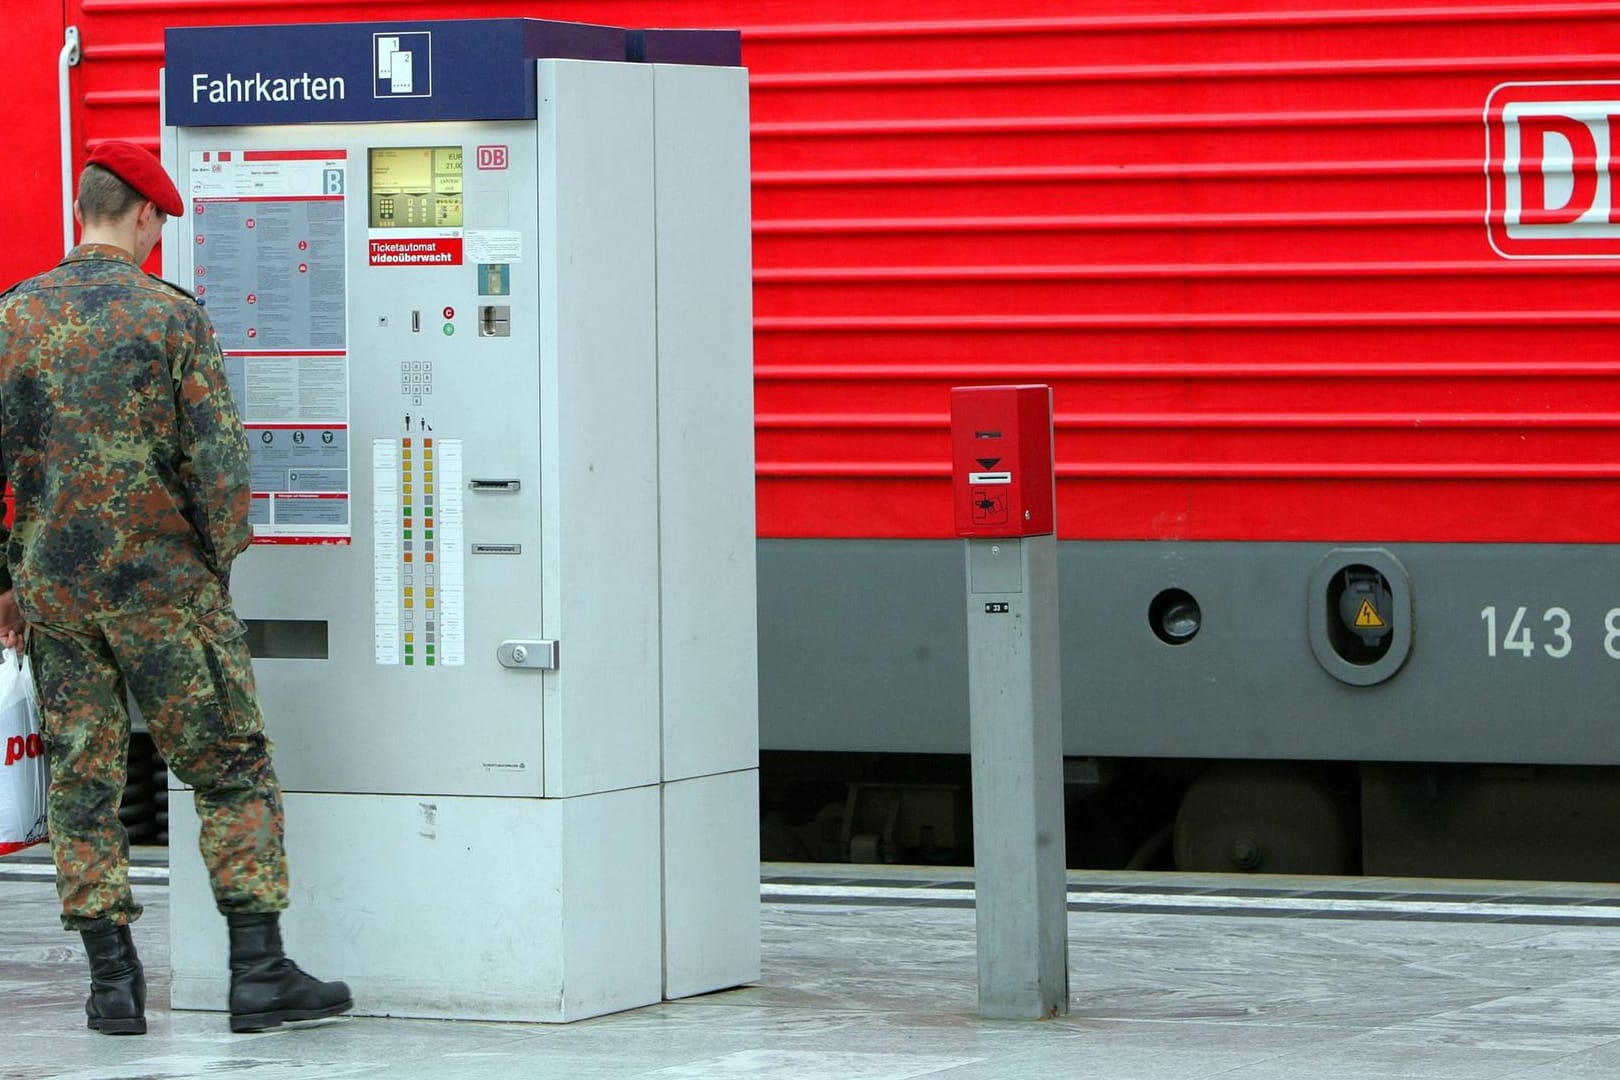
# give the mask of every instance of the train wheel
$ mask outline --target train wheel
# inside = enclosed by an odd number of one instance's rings
[[[1224,762],[1213,765],[1194,782],[1183,798],[1175,825],[1173,843],[1176,869],[1185,871],[1339,875],[1358,872],[1357,814],[1351,786],[1335,785],[1326,770],[1298,764],[1273,762]]]

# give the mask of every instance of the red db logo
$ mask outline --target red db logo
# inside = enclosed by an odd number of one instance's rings
[[[1488,98],[1485,114],[1487,133],[1487,224],[1491,246],[1507,258],[1565,258],[1620,257],[1620,198],[1613,181],[1620,168],[1620,82],[1510,83],[1496,87]]]
[[[476,148],[476,167],[481,170],[503,170],[508,168],[508,147],[504,145],[481,145]]]

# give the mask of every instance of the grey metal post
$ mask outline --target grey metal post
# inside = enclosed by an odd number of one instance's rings
[[[1066,862],[1063,806],[1058,614],[1055,536],[966,540],[969,680],[976,880],[976,917],[980,1016],[991,1019],[1035,1019],[1068,1013]]]

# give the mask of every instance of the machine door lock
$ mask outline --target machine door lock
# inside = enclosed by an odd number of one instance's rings
[[[502,642],[497,650],[497,659],[504,668],[554,670],[558,667],[558,642],[554,640],[508,640]]]

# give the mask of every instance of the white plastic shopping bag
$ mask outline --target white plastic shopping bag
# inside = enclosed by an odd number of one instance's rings
[[[46,840],[46,792],[49,783],[47,765],[40,733],[40,716],[29,660],[7,648],[0,659],[0,856]]]

